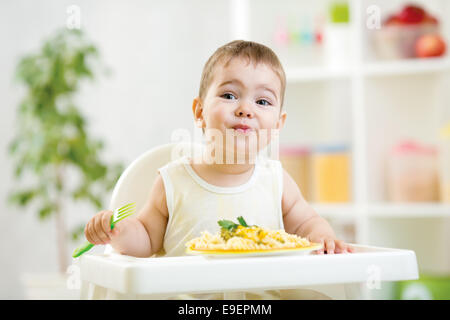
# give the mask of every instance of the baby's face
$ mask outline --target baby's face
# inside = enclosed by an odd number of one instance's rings
[[[246,155],[254,151],[258,151],[267,146],[270,141],[274,129],[278,130],[283,127],[286,117],[286,112],[280,114],[281,102],[281,81],[271,67],[261,63],[255,66],[252,62],[248,63],[246,59],[233,58],[226,67],[222,65],[216,67],[212,82],[203,101],[195,100],[193,107],[198,126],[205,128],[205,133],[208,137],[208,130],[214,134],[220,133],[225,137],[233,137],[234,142],[233,152]],[[247,130],[238,129],[239,125],[248,127]],[[225,146],[226,152],[232,151]]]

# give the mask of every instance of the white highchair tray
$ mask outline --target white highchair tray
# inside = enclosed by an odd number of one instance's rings
[[[379,281],[393,281],[418,279],[418,269],[415,253],[409,250],[393,249],[351,244],[355,249],[355,253],[327,255],[305,255],[246,257],[231,259],[219,259],[200,256],[144,258],[137,258],[114,253],[87,255],[80,257],[81,277],[83,281],[125,294],[176,294],[182,292],[203,292],[232,291],[256,289],[285,289],[316,285],[359,283],[365,282],[372,277]]]

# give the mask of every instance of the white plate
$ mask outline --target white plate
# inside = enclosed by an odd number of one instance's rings
[[[307,255],[315,251],[323,248],[322,244],[315,244],[309,247],[299,248],[275,249],[266,250],[230,251],[221,250],[223,251],[215,250],[196,250],[188,248],[186,249],[186,253],[192,255],[200,255],[209,257],[232,258],[244,257],[253,256],[263,256],[286,255]]]

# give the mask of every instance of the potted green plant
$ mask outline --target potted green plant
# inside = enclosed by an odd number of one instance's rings
[[[81,83],[87,79],[94,80],[99,73],[106,69],[100,62],[98,51],[94,45],[88,41],[81,30],[61,29],[44,42],[39,52],[22,57],[19,62],[16,71],[16,78],[26,89],[17,111],[17,131],[9,146],[9,154],[13,157],[16,182],[14,188],[9,195],[9,202],[22,208],[30,206],[37,209],[39,220],[53,218],[56,224],[59,268],[59,274],[63,275],[67,270],[69,258],[68,243],[71,237],[75,241],[83,232],[84,224],[68,230],[64,208],[73,201],[87,201],[97,210],[104,207],[104,198],[108,191],[112,189],[123,169],[122,163],[107,165],[101,158],[100,154],[105,144],[100,140],[92,138],[87,131],[87,121],[74,101]],[[26,175],[26,185],[19,185],[19,180],[23,180]]]

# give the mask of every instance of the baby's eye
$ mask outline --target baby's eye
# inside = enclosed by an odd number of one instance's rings
[[[222,98],[232,100],[237,98],[233,95],[234,94],[229,93],[226,93],[221,96]]]
[[[270,106],[271,104],[270,102],[264,99],[259,99],[261,100],[256,101],[256,103],[264,106]]]

